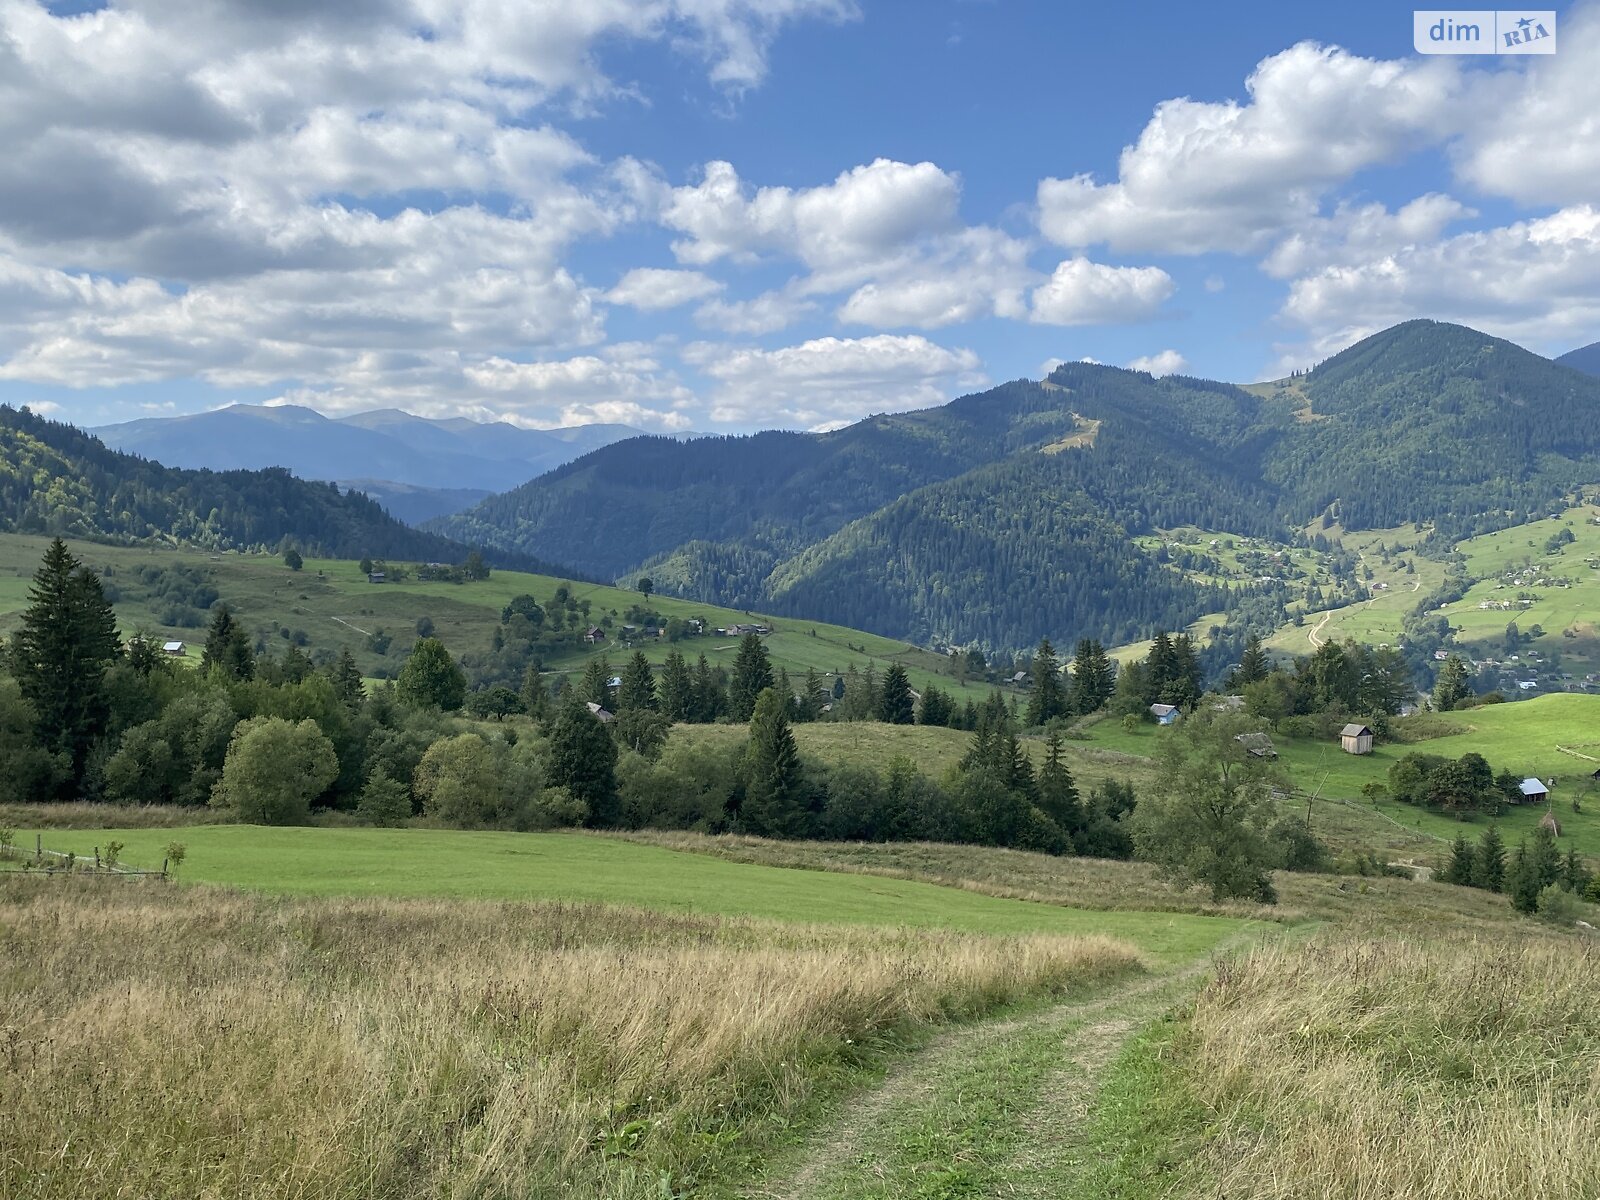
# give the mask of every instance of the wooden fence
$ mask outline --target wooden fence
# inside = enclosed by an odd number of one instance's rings
[[[81,872],[105,877],[128,878],[156,877],[166,881],[170,879],[170,860],[164,860],[161,870],[147,870],[128,867],[117,861],[108,861],[102,856],[100,847],[96,846],[92,857],[47,849],[42,846],[42,835],[36,835],[36,844],[31,852],[10,843],[0,843],[0,858],[10,858],[28,862],[46,874]]]

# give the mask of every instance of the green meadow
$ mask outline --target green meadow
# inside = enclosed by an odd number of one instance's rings
[[[1372,844],[1389,844],[1397,826],[1426,838],[1452,838],[1463,829],[1463,821],[1384,800],[1375,804],[1360,795],[1364,784],[1385,782],[1389,768],[1407,753],[1418,752],[1455,758],[1472,751],[1483,755],[1495,769],[1558,780],[1552,792],[1555,812],[1564,829],[1561,844],[1600,857],[1600,784],[1588,777],[1600,764],[1561,751],[1559,745],[1600,759],[1600,695],[1560,694],[1512,704],[1495,705],[1449,714],[1443,719],[1461,731],[1412,743],[1380,743],[1369,756],[1344,754],[1336,742],[1272,736],[1280,764],[1299,791],[1330,801],[1346,802],[1347,811],[1368,816],[1356,829]],[[1114,720],[1102,720],[1086,728],[1087,745],[1152,760],[1167,731],[1147,723],[1130,733]],[[1545,810],[1541,805],[1512,809],[1496,819],[1511,840],[1531,833]],[[1465,833],[1475,836],[1473,825],[1488,824],[1485,817],[1465,825]],[[1573,812],[1572,801],[1578,800],[1580,811]]]
[[[758,917],[783,921],[939,929],[979,933],[1101,933],[1126,939],[1161,957],[1182,957],[1202,952],[1240,926],[1232,919],[1167,913],[1097,912],[995,897],[927,883],[738,863],[600,836],[571,833],[532,834],[411,829],[279,828],[219,824],[173,829],[50,830],[43,833],[46,849],[89,855],[112,840],[123,842],[122,862],[159,868],[169,842],[182,841],[187,849],[181,880],[287,894],[344,897],[424,897],[600,903],[705,915]],[[32,846],[33,832],[23,831],[19,840]]]
[[[590,658],[605,654],[616,667],[637,648],[658,664],[674,647],[662,639],[642,639],[634,646],[620,632],[629,608],[639,603],[667,618],[704,619],[708,635],[686,638],[675,646],[692,660],[698,653],[731,666],[739,639],[713,637],[709,630],[740,623],[768,623],[774,631],[765,641],[774,664],[796,677],[873,666],[879,673],[900,662],[917,690],[933,681],[963,700],[981,701],[994,689],[986,684],[962,682],[944,673],[944,656],[885,637],[826,623],[749,613],[662,596],[520,572],[496,570],[487,581],[462,584],[409,580],[372,585],[353,560],[306,559],[300,572],[290,571],[277,556],[209,552],[187,548],[119,547],[72,542],[71,549],[118,591],[117,611],[125,633],[141,631],[169,640],[186,640],[196,655],[205,630],[161,624],[165,605],[142,586],[134,573],[141,567],[181,565],[203,571],[249,629],[276,645],[302,634],[307,652],[350,650],[367,678],[391,676],[399,669],[399,651],[409,648],[424,617],[453,653],[489,650],[504,605],[519,594],[531,594],[544,605],[565,582],[576,600],[590,602],[590,621],[613,626],[606,643],[545,656],[547,668],[577,674]],[[0,635],[13,628],[48,540],[24,535],[0,535]],[[387,655],[379,655],[369,646],[368,635],[381,629],[394,639]]]

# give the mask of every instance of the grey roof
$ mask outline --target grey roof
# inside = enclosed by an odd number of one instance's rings
[[[1157,716],[1163,716],[1177,711],[1176,706],[1158,703],[1150,705],[1150,711]]]
[[[1369,727],[1363,724],[1355,723],[1351,723],[1344,726],[1341,732],[1341,737],[1355,737],[1363,735],[1371,735],[1372,731]]]
[[[1523,795],[1530,795],[1547,794],[1547,789],[1543,782],[1536,778],[1530,777],[1523,780],[1519,787]]]

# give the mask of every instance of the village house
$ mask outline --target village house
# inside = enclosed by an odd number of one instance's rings
[[[368,574],[368,580],[370,584],[382,584],[386,582],[386,573],[382,571],[373,571]]]
[[[182,641],[168,641],[163,643],[162,650],[163,654],[174,657],[185,657],[187,653],[186,643]]]
[[[1344,726],[1340,733],[1341,748],[1344,752],[1354,755],[1364,755],[1372,753],[1373,747],[1374,733],[1366,724],[1351,723]]]
[[[601,723],[606,724],[612,722],[615,718],[611,712],[594,701],[586,702],[586,706],[589,712],[595,716]]]
[[[591,644],[595,644],[606,640],[606,634],[597,626],[592,625],[588,627],[584,637],[585,642]]]
[[[1529,777],[1524,779],[1520,785],[1520,790],[1525,804],[1549,803],[1549,793],[1544,783],[1536,777]]]
[[[1235,739],[1245,750],[1249,757],[1270,760],[1276,760],[1278,756],[1276,749],[1268,735],[1261,732],[1250,732],[1237,735]]]
[[[1150,706],[1149,710],[1159,725],[1166,726],[1174,724],[1181,715],[1179,709],[1173,705],[1157,703]]]

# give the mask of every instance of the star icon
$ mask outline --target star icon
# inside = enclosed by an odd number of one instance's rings
[[[1517,23],[1520,29],[1526,30],[1529,26],[1533,24],[1532,20],[1526,17],[1522,17]]]

